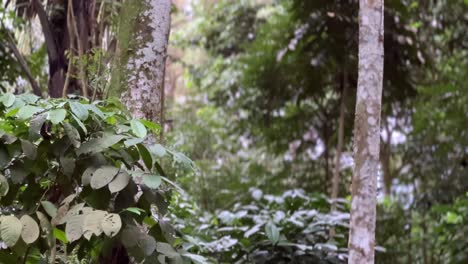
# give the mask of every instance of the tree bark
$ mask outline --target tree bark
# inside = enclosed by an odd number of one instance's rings
[[[121,52],[130,52],[126,65],[126,77],[127,89],[122,95],[122,100],[135,118],[142,118],[156,122],[163,123],[164,78],[165,74],[165,65],[170,28],[170,23],[171,0],[138,0],[139,4],[139,8],[136,23],[133,28],[131,38],[134,42],[131,48],[126,50],[121,50]],[[128,2],[135,2],[135,0]]]
[[[359,25],[359,71],[354,134],[354,159],[355,165],[352,186],[351,216],[349,242],[349,264],[374,264],[374,257],[375,235],[377,180],[379,162],[381,105],[383,78],[383,59],[384,54],[383,41],[384,6],[382,0],[360,0]]]

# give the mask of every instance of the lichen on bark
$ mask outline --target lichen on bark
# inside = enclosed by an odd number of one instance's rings
[[[376,187],[379,162],[381,105],[383,76],[383,58],[384,54],[383,43],[383,0],[360,0],[359,27],[359,70],[354,137],[354,158],[355,164],[352,185],[351,220],[350,225],[349,248],[349,264],[369,264],[374,263],[376,204],[377,191]]]
[[[113,80],[114,91],[121,93],[122,100],[135,118],[142,118],[157,122],[162,122],[163,108],[165,63],[170,29],[170,24],[171,0],[130,0],[125,2],[122,8],[123,15],[120,22],[119,34],[118,69],[114,70],[112,78]]]

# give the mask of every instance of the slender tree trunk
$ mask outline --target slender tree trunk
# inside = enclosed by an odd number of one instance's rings
[[[338,133],[338,140],[336,152],[332,184],[331,197],[333,199],[337,199],[339,192],[340,174],[341,158],[344,140],[344,126],[345,120],[346,100],[348,92],[348,81],[347,70],[345,69],[343,73],[343,78],[341,99],[340,108],[339,124]],[[332,206],[332,211],[335,210],[335,203]]]
[[[359,27],[359,71],[354,134],[354,160],[355,164],[352,188],[351,216],[349,242],[349,264],[374,264],[374,257],[375,235],[377,180],[379,162],[381,105],[383,78],[383,59],[384,54],[383,43],[383,33],[384,11],[383,0],[360,0]]]
[[[130,56],[126,60],[126,76],[125,80],[127,85],[126,91],[122,93],[122,99],[135,118],[142,118],[161,123],[163,122],[164,81],[166,56],[170,29],[170,22],[171,0],[130,0],[128,4],[132,4],[138,7],[137,16],[135,25],[129,32],[131,36],[130,40],[133,40],[132,47],[127,47],[127,50],[121,50],[120,52],[130,52]]]

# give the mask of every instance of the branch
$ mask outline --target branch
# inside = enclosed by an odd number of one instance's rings
[[[50,28],[49,21],[46,12],[43,7],[41,3],[36,0],[32,0],[32,5],[35,10],[36,10],[42,29],[47,49],[51,60],[55,60],[59,58],[59,55],[57,51],[57,46],[55,42],[55,39],[52,32]]]
[[[39,86],[31,72],[28,66],[26,61],[16,46],[13,38],[6,27],[5,27],[3,23],[2,24],[2,28],[6,30],[5,31],[7,36],[7,42],[8,46],[13,52],[13,53],[20,65],[20,66],[26,75],[31,85],[34,94],[41,96],[42,94]]]

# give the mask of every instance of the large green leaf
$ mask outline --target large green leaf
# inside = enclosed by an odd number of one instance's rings
[[[153,162],[151,154],[144,144],[138,144],[137,147],[141,157],[144,163],[148,170],[152,170],[153,164]]]
[[[180,256],[180,255],[170,244],[161,242],[158,242],[156,248],[157,251],[162,254],[168,257],[169,258],[175,258]]]
[[[22,138],[21,143],[21,144],[23,152],[27,158],[31,160],[35,160],[37,155],[37,146],[29,141],[27,140],[23,140]]]
[[[118,192],[122,190],[128,185],[130,179],[130,175],[126,172],[127,171],[121,170],[113,180],[109,183],[108,187],[111,193],[113,193]]]
[[[24,242],[28,243],[26,244],[31,244],[35,242],[38,238],[40,233],[39,227],[35,220],[28,215],[24,215],[20,218],[20,222],[22,223],[22,229],[21,236]]]
[[[42,137],[41,134],[41,129],[43,125],[47,119],[47,114],[45,113],[34,116],[30,121],[29,130],[29,139],[33,141],[38,139]]]
[[[272,222],[270,220],[265,226],[265,232],[269,240],[274,244],[278,243],[279,241],[280,235],[279,230],[276,225]]]
[[[89,115],[88,110],[84,105],[78,102],[73,102],[73,101],[69,103],[72,113],[82,121],[86,121]]]
[[[156,241],[152,236],[146,235],[144,237],[138,240],[137,244],[143,251],[146,256],[149,256],[155,251],[156,247]]]
[[[47,242],[49,247],[53,247],[54,244],[55,246],[55,240],[52,231],[52,226],[49,221],[47,217],[42,213],[40,211],[36,211],[36,214],[39,220],[39,221],[42,231],[43,236],[46,238]]]
[[[120,230],[122,226],[121,217],[117,214],[108,214],[101,222],[101,227],[105,234],[110,237],[114,237]]]
[[[41,204],[44,209],[50,217],[55,217],[57,214],[57,209],[55,205],[48,201],[41,201]]]
[[[75,127],[68,123],[64,123],[62,124],[67,135],[70,141],[75,148],[79,148],[81,145],[81,139],[80,135],[78,131]]]
[[[74,215],[69,218],[66,223],[65,231],[68,242],[72,242],[77,240],[81,237],[83,233],[83,229],[84,215]]]
[[[107,212],[101,210],[97,210],[89,213],[85,215],[83,227],[83,236],[88,240],[90,239],[92,235],[98,236],[102,234],[103,230],[102,231],[101,224],[102,220],[106,217],[107,213]]]
[[[157,189],[161,184],[161,176],[148,174],[144,174],[143,177],[143,183],[150,188],[155,189]]]
[[[67,112],[65,109],[55,109],[48,112],[48,114],[47,119],[51,121],[52,123],[56,125],[60,123],[65,119]]]
[[[13,216],[3,216],[1,219],[0,230],[1,238],[5,243],[7,246],[12,247],[16,244],[19,239],[21,235],[23,225],[22,224],[20,220]]]
[[[136,120],[131,120],[130,124],[131,126],[132,131],[134,135],[140,138],[144,138],[147,134],[147,132],[146,128],[140,121]]]
[[[76,154],[79,156],[85,154],[91,154],[101,152],[119,142],[125,138],[125,136],[119,135],[104,135],[103,137],[97,138],[92,139],[82,144],[81,147],[76,150]]]
[[[90,167],[83,172],[81,179],[81,182],[83,186],[89,185],[92,177],[94,173],[97,169],[98,168]]]
[[[0,97],[0,101],[2,102],[5,107],[11,107],[14,103],[16,99],[15,95],[14,95],[10,93],[5,93]]]
[[[26,105],[26,106],[20,108],[20,109],[17,114],[18,118],[21,119],[28,119],[32,117],[35,114],[43,110],[42,108],[35,106],[30,105]]]
[[[156,157],[160,158],[165,156],[167,152],[166,149],[166,148],[159,144],[154,144],[149,147],[149,151]]]
[[[90,184],[93,189],[99,189],[105,186],[110,183],[119,172],[119,169],[115,167],[111,166],[105,166],[96,170],[91,178]]]

